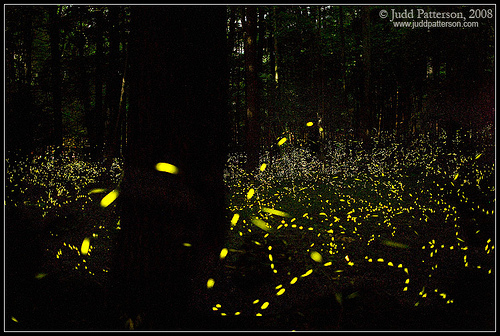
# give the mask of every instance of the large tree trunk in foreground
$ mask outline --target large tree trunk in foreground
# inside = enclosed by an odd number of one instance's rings
[[[187,329],[206,328],[198,323],[203,312],[209,312],[207,280],[214,277],[214,269],[223,245],[226,227],[223,170],[226,159],[226,134],[229,129],[227,124],[226,17],[225,7],[173,6],[155,7],[132,7],[132,25],[130,47],[130,100],[128,146],[125,153],[124,179],[121,188],[121,233],[117,257],[117,275],[119,294],[125,301],[126,314],[133,319],[139,316],[148,329]],[[178,167],[178,171],[164,172],[154,169],[159,161]]]

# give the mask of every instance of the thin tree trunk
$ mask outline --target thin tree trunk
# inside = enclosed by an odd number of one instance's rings
[[[108,73],[106,85],[106,94],[107,108],[109,112],[109,120],[107,124],[105,149],[104,156],[105,161],[104,166],[109,169],[114,158],[118,156],[119,148],[119,132],[120,108],[121,100],[123,96],[121,90],[123,88],[125,77],[125,69],[122,77],[120,74],[120,61],[119,48],[120,44],[119,35],[119,6],[110,6],[108,16],[109,45],[108,68]]]
[[[342,85],[341,92],[341,107],[344,112],[347,112],[348,108],[347,92],[346,85],[346,72],[347,74],[346,65],[345,40],[344,17],[343,8],[341,5],[339,8],[339,27],[340,43],[341,63],[340,67],[341,71],[341,81]]]
[[[103,98],[103,59],[104,55],[103,48],[103,18],[102,7],[96,11],[96,25],[97,29],[96,36],[97,36],[95,57],[95,105],[94,110],[91,116],[91,123],[93,139],[90,139],[91,147],[91,155],[95,160],[99,160],[102,154],[104,135],[104,123]]]
[[[6,49],[5,54],[5,62],[6,88],[6,96],[8,96],[12,91],[14,84],[17,80],[15,53],[16,46],[14,42],[14,35],[12,29],[5,29],[5,45]]]
[[[247,162],[246,167],[246,171],[250,174],[254,172],[258,165],[259,161],[260,137],[260,123],[258,74],[257,43],[257,11],[255,6],[249,6],[245,8],[246,19],[244,23],[245,33],[245,51],[246,95],[247,112],[246,141]]]
[[[239,114],[239,67],[234,56],[235,41],[237,40],[236,28],[237,10],[238,7],[234,6],[229,6],[228,10],[229,12],[229,20],[228,39],[227,46],[230,64],[230,68],[235,71],[230,73],[229,81],[230,85],[230,96],[235,98],[235,108],[231,109],[232,117],[231,123],[232,125],[232,131],[231,140],[233,144],[238,144],[238,138],[239,122],[238,118]]]
[[[360,118],[360,128],[359,130],[361,138],[363,142],[363,147],[367,149],[371,148],[371,139],[370,134],[372,123],[371,89],[371,32],[370,9],[367,5],[362,8],[362,43],[363,57],[362,61],[363,75],[363,87],[361,107]]]
[[[52,101],[54,128],[54,133],[52,139],[53,145],[57,147],[57,155],[62,151],[63,141],[62,105],[61,68],[60,34],[60,29],[59,6],[48,6],[50,25],[50,30],[51,62],[51,79]]]
[[[282,122],[280,121],[282,92],[281,93],[282,87],[281,83],[282,81],[280,75],[280,60],[281,62],[278,35],[278,16],[277,12],[282,10],[278,7],[273,5],[273,28],[272,51],[272,55],[274,56],[274,60],[272,68],[273,85],[274,93],[274,116],[275,118],[273,122],[273,136],[272,140],[274,145],[277,146],[274,142],[276,137],[278,133],[282,133],[283,130],[286,130],[286,124],[283,128]],[[280,132],[276,125],[281,125],[282,128]]]
[[[26,70],[24,79],[25,83],[28,87],[31,87],[32,77],[32,56],[33,58],[32,52],[33,46],[32,13],[32,9],[29,7],[25,7],[25,13],[24,20],[25,18],[24,33],[24,39],[23,39],[25,55],[26,62],[25,67]]]
[[[79,75],[79,87],[80,99],[83,106],[84,115],[86,116],[90,114],[91,108],[90,79],[88,73],[88,68],[87,57],[85,53],[86,38],[83,32],[83,21],[82,19],[81,28],[82,30],[80,34],[77,39],[77,43],[78,55],[80,65],[78,68],[80,72]],[[81,8],[85,11],[85,6]]]
[[[318,150],[318,156],[321,162],[325,161],[324,160],[324,141],[325,135],[323,127],[325,123],[325,98],[324,89],[325,81],[324,68],[325,64],[323,55],[322,54],[322,37],[321,33],[322,27],[322,15],[321,6],[316,8],[317,12],[316,40],[316,53],[318,60],[318,70],[316,83],[317,83],[318,104],[317,105],[317,125],[314,126],[318,135],[318,142],[317,146]]]
[[[122,78],[121,79],[121,86],[120,90],[119,97],[116,108],[114,108],[110,118],[108,129],[108,136],[106,149],[105,156],[104,166],[108,169],[110,169],[113,162],[113,159],[119,156],[120,136],[120,132],[122,125],[124,121],[125,107],[125,96],[126,78],[128,63],[128,51],[127,54]]]

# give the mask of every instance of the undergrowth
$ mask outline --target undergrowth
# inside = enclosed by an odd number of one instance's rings
[[[444,136],[433,140],[424,135],[407,146],[393,141],[377,142],[368,152],[355,142],[324,143],[323,156],[315,155],[306,148],[293,146],[282,140],[278,150],[261,152],[260,169],[250,177],[244,171],[245,154],[235,153],[229,155],[224,177],[228,189],[227,198],[229,229],[225,253],[221,254],[223,265],[206,308],[218,316],[269,316],[279,329],[328,329],[377,328],[377,322],[359,321],[367,313],[391,321],[379,328],[390,328],[394,321],[382,307],[372,308],[380,312],[363,312],[364,307],[383,297],[389,310],[396,308],[410,314],[423,307],[446,311],[479,303],[484,306],[473,316],[490,324],[494,320],[489,316],[495,270],[495,204],[494,161],[491,157],[492,146],[477,146],[477,150],[453,151],[446,147]],[[48,260],[31,275],[37,280],[57,274],[68,278],[82,278],[102,284],[107,282],[114,235],[120,230],[119,217],[113,206],[102,208],[98,202],[119,183],[122,164],[116,159],[110,174],[99,165],[71,151],[56,160],[50,150],[27,161],[6,162],[6,209],[13,215],[7,217],[7,232],[15,232],[14,237],[29,228],[35,239],[41,240],[43,253]],[[81,252],[82,240],[91,237],[91,245],[87,255]]]

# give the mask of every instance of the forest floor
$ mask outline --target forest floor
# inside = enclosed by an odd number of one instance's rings
[[[494,165],[482,162],[487,153],[473,153],[469,155],[456,155],[443,164],[428,154],[425,158],[413,158],[420,166],[392,157],[390,162],[378,161],[365,170],[332,169],[336,160],[352,167],[362,165],[362,161],[346,162],[346,158],[329,158],[329,164],[283,156],[271,163],[251,182],[244,182],[234,165],[226,173],[230,229],[227,236],[227,255],[207,306],[208,322],[205,330],[262,330],[291,331],[342,330],[346,331],[415,330],[496,330],[495,262]],[[98,167],[84,160],[72,158],[55,165],[40,157],[22,166],[18,163],[7,166],[6,239],[6,303],[5,330],[127,330],[135,327],[118,309],[112,298],[113,282],[110,276],[114,243],[120,230],[119,216],[114,206],[102,207],[99,203],[118,183],[119,172],[104,180]],[[91,238],[89,253],[85,255],[80,252],[84,238]]]

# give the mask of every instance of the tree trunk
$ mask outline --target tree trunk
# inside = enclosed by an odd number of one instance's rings
[[[370,133],[372,124],[371,87],[371,30],[370,9],[367,5],[362,8],[362,48],[363,86],[362,99],[361,103],[360,122],[359,133],[360,137],[363,142],[363,148],[367,149],[371,149],[371,140]]]
[[[269,43],[270,63],[270,68],[272,79],[270,94],[273,100],[269,102],[270,114],[268,124],[268,129],[267,144],[266,142],[267,148],[276,147],[276,140],[277,134],[281,133],[278,128],[281,124],[279,116],[280,116],[280,102],[281,98],[280,91],[278,67],[279,69],[279,53],[277,33],[278,27],[278,17],[277,13],[280,9],[276,6],[272,6],[272,31]]]
[[[342,113],[347,113],[348,109],[347,91],[346,87],[347,77],[346,54],[345,53],[345,38],[344,17],[343,8],[341,5],[339,8],[339,22],[340,48],[341,60],[340,58],[341,84],[342,85],[341,92],[341,105]]]
[[[57,149],[58,154],[62,150],[63,142],[62,104],[61,70],[60,32],[59,6],[49,6],[48,8],[49,14],[50,28],[51,64],[51,76],[52,104],[53,111],[54,129],[52,140],[52,143]]]
[[[278,87],[278,83],[279,78],[278,73],[279,64],[279,60],[277,32],[277,11],[276,6],[273,6],[274,27],[273,28],[273,48],[274,62],[273,71],[274,71],[273,75],[275,84],[276,92],[279,92]]]
[[[24,48],[26,61],[25,62],[25,75],[24,79],[26,86],[31,87],[32,77],[32,60],[33,54],[32,56],[33,42],[33,36],[32,7],[25,7],[24,24]]]
[[[121,100],[122,96],[121,92],[121,88],[125,79],[125,70],[123,70],[123,75],[120,75],[120,62],[119,47],[120,43],[119,36],[119,15],[120,7],[116,6],[110,6],[108,15],[109,47],[110,49],[108,59],[108,73],[106,85],[106,94],[107,108],[109,112],[109,121],[106,128],[106,140],[104,156],[105,158],[104,166],[109,169],[110,168],[114,158],[118,156],[119,150],[119,133],[120,111]]]
[[[130,76],[130,91],[128,119],[128,139],[125,154],[124,176],[121,188],[121,228],[116,263],[117,295],[122,298],[125,312],[132,319],[139,317],[148,329],[172,329],[176,330],[206,328],[201,323],[204,315],[210,313],[207,284],[208,278],[214,278],[216,287],[215,269],[224,240],[226,225],[223,171],[226,162],[228,130],[227,115],[227,78],[226,13],[224,7],[133,6],[131,16],[131,38],[129,46]],[[179,170],[170,173],[154,169],[161,162],[173,165]]]
[[[246,172],[250,174],[256,171],[259,161],[260,137],[260,124],[258,72],[257,45],[257,11],[255,6],[249,6],[245,8],[246,21],[244,21],[245,37],[244,41],[245,49],[244,53],[245,57],[246,89],[247,118],[246,133],[246,151],[247,155]]]
[[[265,16],[266,12],[263,7],[258,7],[258,24],[257,22],[258,29],[258,36],[256,40],[257,44],[256,43],[257,48],[256,52],[257,62],[256,66],[257,68],[257,74],[262,73],[263,67],[263,57],[265,44],[266,24]],[[261,81],[258,81],[258,83],[261,87]],[[259,91],[261,88],[259,86]]]
[[[12,29],[6,29],[5,32],[5,64],[5,74],[6,94],[7,97],[13,90],[14,85],[17,81],[16,68],[15,63],[16,65],[15,55],[16,45],[14,42],[14,34]]]
[[[80,65],[78,68],[79,72],[79,78],[78,82],[79,90],[80,100],[83,106],[83,111],[85,116],[89,115],[91,108],[90,79],[88,73],[88,66],[87,57],[85,54],[85,47],[87,43],[86,38],[84,31],[84,19],[87,9],[88,8],[81,6],[83,7],[78,8],[83,11],[81,15],[82,19],[80,26],[81,30],[77,38],[78,57]]]
[[[227,45],[227,52],[229,56],[230,68],[234,70],[230,74],[229,82],[230,82],[230,98],[235,100],[234,108],[231,108],[231,145],[238,145],[239,121],[239,67],[236,59],[234,56],[235,43],[238,39],[237,37],[236,26],[238,6],[229,6],[228,9],[229,23]]]
[[[93,159],[98,160],[100,159],[102,153],[104,136],[104,124],[103,101],[103,66],[102,66],[104,54],[103,49],[103,17],[102,8],[99,8],[96,12],[96,28],[97,30],[96,35],[97,39],[96,43],[95,60],[95,105],[90,117],[90,124],[89,122],[90,131],[88,128],[89,136],[89,140],[91,147],[91,155]]]
[[[322,48],[323,44],[322,39],[322,13],[321,6],[316,8],[317,21],[316,30],[315,56],[317,60],[317,65],[318,69],[315,80],[317,100],[317,123],[313,126],[317,135],[317,146],[316,144],[317,155],[321,162],[324,162],[324,145],[325,135],[323,127],[325,123],[325,72],[324,74],[325,62],[322,53]]]

